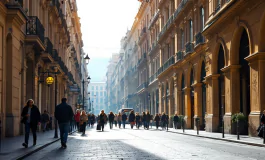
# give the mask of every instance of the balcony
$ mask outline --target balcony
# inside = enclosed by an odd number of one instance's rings
[[[45,50],[44,43],[44,28],[37,16],[28,16],[28,20],[26,24],[26,36],[27,34],[25,41],[26,39],[26,42],[37,44],[42,50]]]
[[[179,14],[183,9],[188,2],[192,0],[182,0],[178,7],[177,6],[177,10],[176,10],[173,15],[174,17],[174,21],[176,19]]]
[[[185,46],[186,50],[185,51],[185,55],[183,56],[185,56],[193,52],[194,52],[194,44],[192,42],[188,42]]]
[[[150,23],[148,27],[148,30],[152,29],[151,28],[157,20],[159,16],[160,11],[158,10],[157,10],[153,17],[150,21]]]
[[[43,51],[45,51],[42,55],[41,53],[42,60],[45,62],[52,62],[53,60],[53,45],[49,38],[47,37],[44,38],[44,42],[45,50]]]
[[[161,31],[158,36],[159,41],[161,38],[165,33],[171,26],[171,25],[174,20],[174,16],[172,15],[167,21],[165,25],[163,27]]]
[[[171,65],[175,64],[175,55],[171,56],[158,70],[157,76],[158,75],[162,73],[168,69]]]
[[[195,42],[196,46],[200,44],[202,44],[206,41],[205,40],[201,32],[200,32],[195,35],[196,41]]]
[[[149,85],[153,83],[157,78],[157,74],[159,72],[154,73],[149,79]]]
[[[146,28],[145,26],[142,30],[138,39],[138,44],[141,43],[141,42],[145,36],[146,34]]]
[[[146,82],[142,83],[139,87],[138,85],[137,90],[139,92],[147,88],[148,86],[148,82]]]
[[[182,51],[178,51],[177,54],[177,62],[183,59],[184,55],[183,57],[183,52]]]
[[[152,44],[152,46],[150,47],[148,55],[152,55],[153,52],[157,46],[157,41],[155,40]]]
[[[58,57],[58,61],[57,61],[60,67],[62,73],[63,71],[66,75],[68,73],[68,69],[65,64],[62,60],[61,57]]]

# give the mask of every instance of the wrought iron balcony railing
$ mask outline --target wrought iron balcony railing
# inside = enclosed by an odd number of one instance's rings
[[[40,40],[44,43],[44,28],[37,16],[28,16],[28,19],[26,25],[26,35],[34,35],[38,36]]]
[[[155,23],[159,16],[159,10],[157,10],[153,17],[150,21],[150,23],[148,27],[149,31],[150,30],[154,23]]]
[[[144,53],[140,59],[138,61],[138,66],[142,64],[142,61],[143,63],[146,59],[146,53]]]
[[[205,42],[204,38],[201,32],[200,32],[195,35],[196,41],[196,45],[201,44]]]
[[[162,73],[166,70],[172,65],[175,64],[176,60],[175,62],[175,55],[171,56],[158,70],[158,75]]]
[[[184,56],[190,53],[194,52],[194,44],[192,42],[188,42],[185,46],[186,47],[185,54]]]
[[[177,54],[177,61],[179,61],[183,59],[183,52],[182,51],[178,51]]]
[[[137,89],[139,91],[148,87],[148,82],[146,82],[142,83],[139,87],[138,85]]]
[[[53,53],[53,45],[49,38],[47,37],[46,36],[44,40],[45,52],[46,52],[50,54],[52,57]]]
[[[55,61],[58,61],[59,55],[58,57],[58,53],[56,49],[53,49],[53,51],[52,56]]]

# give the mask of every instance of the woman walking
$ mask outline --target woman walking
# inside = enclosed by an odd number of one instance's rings
[[[76,113],[74,116],[75,121],[78,132],[80,132],[80,123],[79,125],[80,121],[80,110],[78,109],[77,108]]]
[[[82,135],[85,135],[87,120],[88,122],[88,116],[87,116],[85,111],[84,110],[81,112],[80,119],[80,126],[82,131]]]
[[[141,118],[138,112],[137,111],[135,119],[136,123],[136,126],[139,130],[140,124],[140,122]]]
[[[23,144],[22,144],[26,149],[28,146],[28,142],[30,130],[31,129],[33,136],[33,143],[34,147],[36,145],[37,135],[36,136],[37,127],[40,123],[41,118],[39,110],[37,106],[35,104],[34,106],[34,101],[31,99],[30,98],[27,102],[26,106],[23,108],[21,116],[22,118],[21,122],[24,123],[25,127],[25,140]]]
[[[129,122],[131,126],[131,128],[132,130],[135,124],[135,115],[133,110],[131,110],[129,117]]]
[[[158,129],[159,128],[160,118],[159,114],[157,113],[154,119],[154,120],[156,123],[156,129]]]
[[[118,123],[120,129],[121,127],[122,116],[120,112],[119,111],[117,118],[118,116],[117,120],[118,118]]]

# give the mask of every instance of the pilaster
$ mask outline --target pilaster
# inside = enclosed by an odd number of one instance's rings
[[[202,122],[204,118],[205,117],[202,117],[203,114],[202,113],[203,109],[202,111],[202,83],[195,83],[197,84],[193,84],[192,86],[194,89],[194,124],[195,124],[194,128],[195,130],[197,129],[196,122],[196,118],[199,118],[200,120],[200,125],[201,127],[199,128],[202,128],[201,124],[203,124]]]
[[[190,87],[186,87],[185,89],[184,87],[185,97],[185,116],[186,128],[192,128],[191,124],[192,125],[191,121],[193,120],[193,117],[191,117],[191,89]]]

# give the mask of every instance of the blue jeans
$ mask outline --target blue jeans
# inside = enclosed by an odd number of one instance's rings
[[[29,123],[26,122],[25,125],[25,143],[28,144],[30,129],[31,129],[33,136],[33,141],[35,144],[37,137],[36,135],[37,125],[33,125]]]
[[[61,143],[66,143],[67,141],[68,135],[70,124],[69,122],[67,123],[60,123],[59,125],[60,133]]]
[[[146,128],[149,129],[150,122],[146,121],[145,124],[146,122]]]
[[[122,121],[123,125],[123,128],[125,128],[125,122],[127,121]]]

